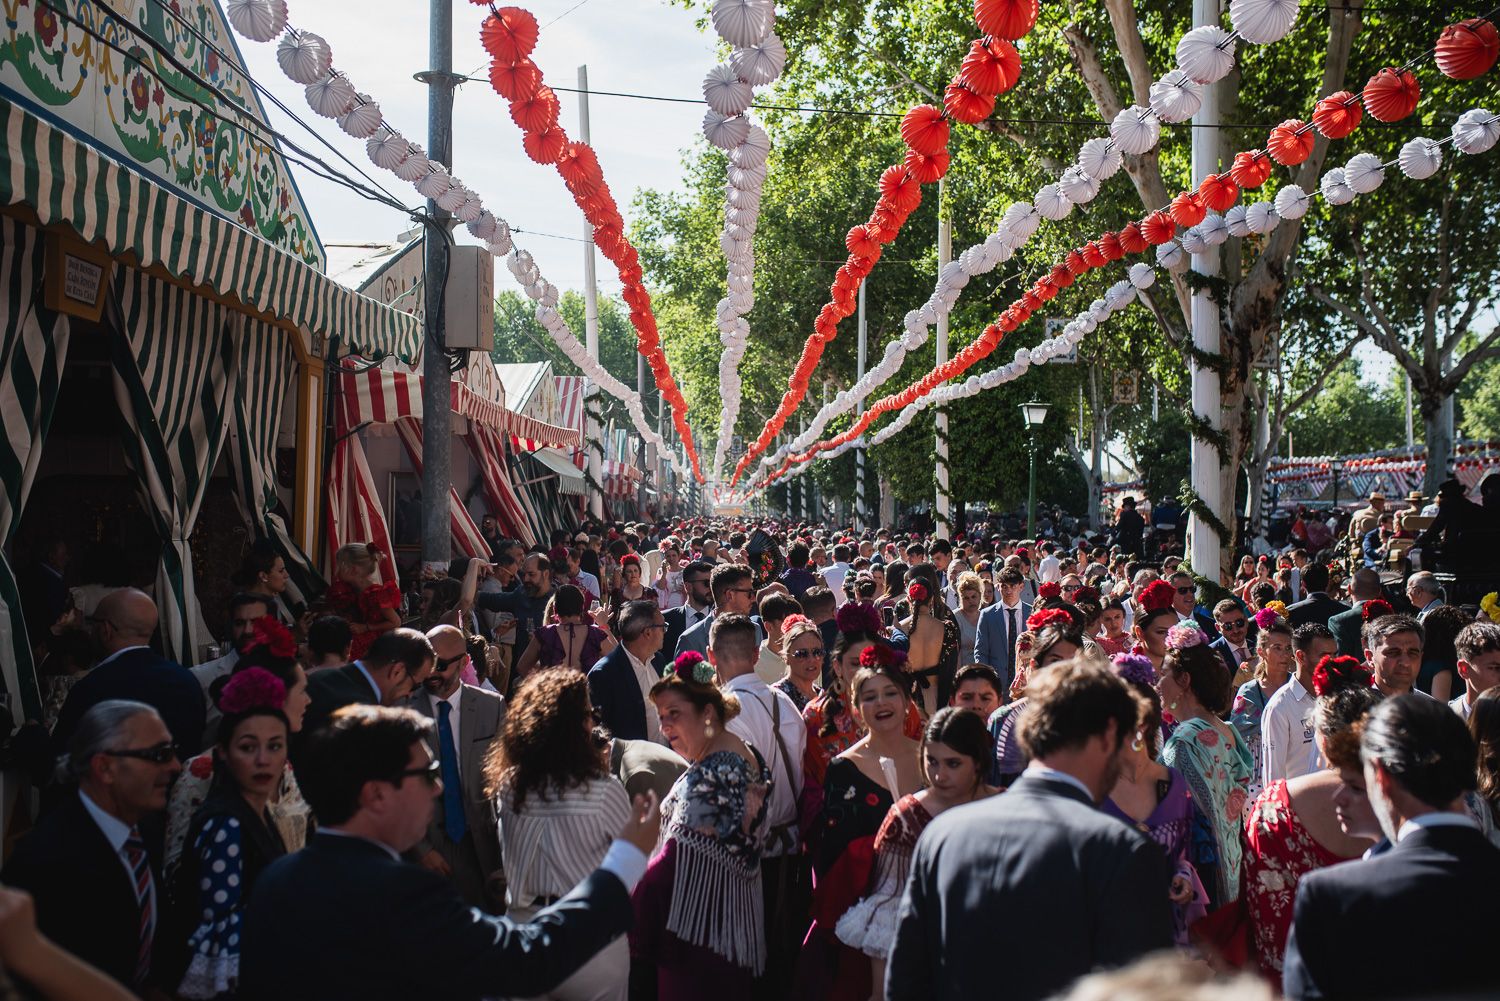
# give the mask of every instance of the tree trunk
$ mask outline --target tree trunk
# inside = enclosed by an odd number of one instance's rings
[[[1438,487],[1449,475],[1449,469],[1453,459],[1454,444],[1452,429],[1453,395],[1438,395],[1423,389],[1420,407],[1424,429],[1424,439],[1427,449],[1427,462],[1422,491],[1429,497],[1435,495]]]

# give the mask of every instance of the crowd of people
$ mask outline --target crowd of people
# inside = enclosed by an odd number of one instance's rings
[[[406,581],[383,579],[384,555],[360,542],[337,550],[333,584],[307,608],[289,605],[281,557],[261,546],[246,554],[219,658],[185,669],[158,652],[155,601],[128,587],[104,593],[85,620],[94,653],[79,669],[49,675],[45,713],[30,728],[38,807],[0,872],[0,965],[43,998],[551,998],[581,1001],[1110,997],[1111,984],[1147,985],[1140,996],[1183,997],[1206,984],[1243,998],[1423,998],[1497,992],[1500,979],[1482,958],[1484,905],[1500,886],[1500,598],[1448,603],[1439,577],[1418,573],[1394,588],[1373,568],[1332,566],[1293,542],[1268,576],[1252,556],[1227,588],[1195,576],[1169,548],[1148,561],[1126,503],[1115,539],[957,537],[776,522],[589,523],[531,550],[483,523],[493,553]],[[1370,936],[1399,927],[1399,961],[1373,954]]]

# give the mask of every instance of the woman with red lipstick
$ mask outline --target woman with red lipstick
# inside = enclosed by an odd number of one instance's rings
[[[194,928],[187,940],[188,965],[178,990],[179,997],[190,999],[231,998],[237,996],[241,921],[260,871],[287,851],[268,806],[284,778],[291,729],[285,710],[288,692],[286,685],[267,669],[255,667],[233,674],[218,696],[223,715],[214,752],[215,779],[207,797],[192,819],[176,884],[175,905],[186,917],[181,926]]]

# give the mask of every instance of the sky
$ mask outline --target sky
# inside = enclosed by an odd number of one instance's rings
[[[533,58],[547,83],[576,88],[578,66],[587,64],[590,89],[700,99],[697,103],[679,104],[593,95],[590,100],[591,140],[626,221],[631,221],[630,203],[639,187],[682,190],[681,154],[701,132],[703,75],[717,62],[712,31],[699,33],[695,12],[655,0],[534,0],[524,5],[536,16],[542,32]],[[520,129],[510,120],[508,104],[490,87],[487,77],[489,58],[478,41],[485,8],[453,0],[454,72],[480,78],[459,87],[454,104],[454,175],[480,195],[488,209],[511,224],[518,245],[532,253],[546,278],[563,290],[583,287],[583,218],[554,170],[530,161],[522,150]],[[412,141],[427,146],[427,88],[412,76],[428,66],[428,4],[389,0],[291,0],[290,24],[323,36],[333,52],[333,66],[379,103],[385,120]],[[323,244],[391,241],[413,224],[402,214],[292,166]],[[423,201],[411,186],[370,163],[362,140],[353,139],[309,109],[301,86],[285,76],[276,61],[276,42],[260,43],[237,38],[250,75],[400,200],[414,207]],[[354,171],[273,106],[266,108],[272,125],[347,174]],[[579,138],[579,98],[560,91],[560,121],[572,138]],[[607,294],[620,289],[611,265],[599,257],[599,287]],[[496,289],[516,288],[504,266],[496,264]],[[460,226],[459,243],[476,243]]]

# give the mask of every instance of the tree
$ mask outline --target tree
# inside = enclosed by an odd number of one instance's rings
[[[1462,429],[1466,437],[1490,440],[1500,439],[1500,362],[1489,361],[1476,366],[1472,372],[1474,391],[1463,403]]]
[[[1359,363],[1351,360],[1339,365],[1316,395],[1288,416],[1284,428],[1291,434],[1296,453],[1300,455],[1327,455],[1362,452],[1394,447],[1405,443],[1403,402],[1393,385],[1376,390],[1362,380]]]

